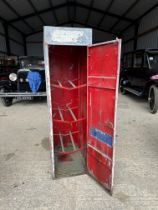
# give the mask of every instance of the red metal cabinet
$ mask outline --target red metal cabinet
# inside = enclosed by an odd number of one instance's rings
[[[47,42],[48,36],[46,36],[44,44],[45,52],[45,58],[47,85],[47,90],[50,119],[50,140],[51,146],[52,172],[53,177],[70,176],[88,172],[92,176],[107,189],[111,190],[113,185],[114,165],[114,153],[116,122],[117,98],[120,59],[120,53],[121,41],[117,39],[113,41],[99,44],[86,46],[87,45],[59,44],[54,44]]]

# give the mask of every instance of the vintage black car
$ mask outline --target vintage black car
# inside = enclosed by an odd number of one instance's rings
[[[15,56],[0,56],[0,82],[2,85],[2,82],[8,80],[9,78],[9,74],[12,73],[16,73],[18,66],[18,58]]]
[[[42,57],[32,56],[26,56],[22,57],[19,57],[17,62],[16,69],[14,66],[14,72],[12,69],[12,72],[8,75],[8,79],[6,79],[2,81],[0,81],[0,94],[1,100],[5,106],[9,106],[12,105],[12,102],[14,98],[18,98],[27,100],[28,99],[32,99],[36,97],[39,97],[46,96],[46,86],[45,75],[44,62]]]
[[[8,92],[10,88],[8,84],[9,79],[9,75],[13,73],[15,73],[16,74],[19,67],[18,57],[16,56],[0,56],[0,93],[7,92]],[[11,98],[1,98],[2,101],[4,105],[10,104]]]
[[[120,89],[123,94],[129,92],[138,96],[147,96],[148,98],[149,109],[151,113],[156,113],[158,109],[158,49],[148,49],[144,50],[138,50],[133,52],[129,52],[123,55],[123,62],[121,71],[120,80]]]

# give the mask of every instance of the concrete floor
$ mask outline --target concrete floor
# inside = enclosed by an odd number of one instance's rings
[[[150,209],[154,210],[158,209],[158,118],[158,114],[153,115],[148,112],[146,101],[137,98],[131,95],[123,96],[120,95],[119,98],[116,155],[115,179],[114,186],[113,197],[108,194],[104,189],[88,176],[84,175],[56,180],[52,180],[50,172],[51,170],[49,153],[48,132],[48,120],[47,107],[45,102],[28,102],[16,103],[12,106],[7,108],[0,105],[0,209],[4,210],[25,209],[32,209],[79,210],[83,209],[88,210],[92,209],[97,210],[109,209],[118,210],[146,210]]]

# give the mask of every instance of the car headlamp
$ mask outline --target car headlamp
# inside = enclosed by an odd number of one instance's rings
[[[14,82],[17,80],[17,74],[13,73],[12,72],[9,76],[9,79]]]

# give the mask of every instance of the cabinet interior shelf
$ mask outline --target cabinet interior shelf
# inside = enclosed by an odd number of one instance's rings
[[[74,137],[73,136],[74,134],[78,134],[80,132],[78,131],[73,131],[75,132],[69,131],[67,133],[63,133],[59,132],[58,133],[54,133],[54,137],[55,135],[59,140],[60,144],[59,142],[58,147],[57,145],[55,149],[57,150],[55,152],[59,154],[66,155],[64,154],[69,154],[80,151],[84,148],[79,148],[75,143]],[[69,141],[67,142],[69,143],[65,143],[64,138],[65,137],[67,137]]]
[[[58,81],[53,81],[53,84],[52,82],[51,87],[58,88],[66,90],[71,90],[78,89],[84,87],[86,87],[86,84],[79,84],[79,80],[70,80],[64,81],[56,80]]]
[[[68,105],[67,104],[66,109],[63,109],[58,106],[55,110],[54,108],[54,113],[52,117],[53,117],[53,121],[62,122],[68,123],[70,122],[74,122],[81,121],[85,119],[85,117],[82,117],[78,118],[74,112],[73,110],[76,109],[78,109],[78,107],[72,107],[72,108]],[[67,115],[65,118],[65,114]]]

